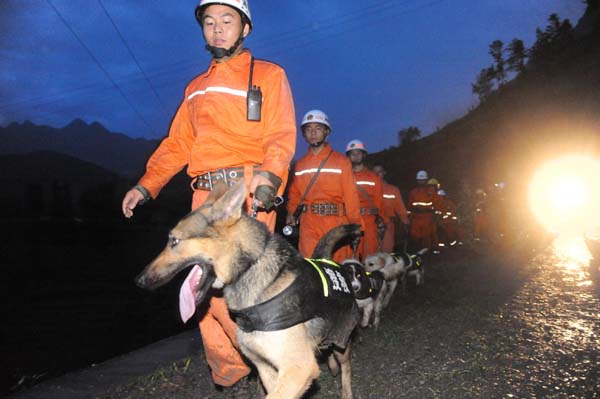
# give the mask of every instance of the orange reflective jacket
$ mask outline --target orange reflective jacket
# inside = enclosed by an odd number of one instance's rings
[[[414,215],[422,213],[433,213],[436,211],[441,211],[442,201],[435,188],[430,185],[426,185],[422,186],[417,186],[410,191],[408,201],[408,207],[412,214]]]
[[[399,218],[403,224],[408,225],[408,220],[407,211],[405,206],[399,189],[395,186],[385,182],[383,182],[383,211],[384,217],[388,220],[385,231],[382,243],[382,250],[385,252],[393,252],[394,250],[396,237],[396,224],[392,218]]]
[[[275,64],[255,59],[252,84],[260,86],[263,96],[261,122],[246,121],[246,103],[251,55],[247,49],[241,54],[221,63],[212,61],[207,71],[194,79],[185,89],[185,96],[173,120],[169,133],[148,161],[146,172],[139,182],[155,198],[166,183],[187,164],[187,173],[192,177],[217,169],[253,164],[262,164],[262,169],[273,173],[282,179],[285,186],[289,164],[294,154],[296,142],[295,114],[291,90],[284,70]]]
[[[435,216],[436,212],[441,212],[442,204],[442,198],[438,195],[435,187],[430,185],[416,186],[410,191],[408,201],[408,207],[411,212],[410,229],[409,234],[412,242],[416,249],[427,248],[433,248],[437,246],[437,226]]]
[[[299,250],[303,256],[310,257],[321,237],[331,229],[341,224],[352,223],[361,224],[360,205],[358,193],[355,184],[350,161],[343,155],[337,151],[333,151],[330,145],[326,144],[322,151],[315,155],[310,151],[296,162],[293,179],[289,189],[287,209],[289,215],[294,213],[309,183],[323,160],[331,153],[303,201],[307,208],[300,218]],[[322,215],[312,210],[319,204],[336,204],[339,210],[338,215]],[[347,251],[338,257],[333,256],[335,260],[342,260],[350,255]]]
[[[399,217],[403,224],[408,224],[407,211],[399,188],[393,185],[383,182],[383,210],[384,216],[388,219],[392,217]]]
[[[360,187],[359,191],[360,205],[363,211],[364,237],[362,241],[362,250],[361,254],[363,259],[367,256],[380,250],[380,241],[377,234],[376,216],[375,212],[387,222],[385,215],[383,215],[383,184],[381,178],[374,172],[365,167],[360,172],[353,172],[357,187]]]

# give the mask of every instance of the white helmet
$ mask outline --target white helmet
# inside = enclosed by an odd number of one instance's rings
[[[304,116],[302,120],[301,126],[302,128],[305,124],[312,123],[320,123],[326,126],[331,130],[331,125],[328,116],[324,112],[320,110],[315,109],[307,112]]]
[[[195,11],[195,15],[198,22],[202,25],[201,19],[204,9],[210,5],[216,4],[229,6],[237,10],[244,15],[247,19],[250,26],[250,30],[252,30],[252,20],[250,11],[248,3],[248,0],[201,0]]]
[[[365,153],[369,153],[366,147],[362,141],[355,139],[356,140],[352,140],[347,144],[345,152],[347,153],[352,150],[358,149],[364,151]]]
[[[441,189],[437,191],[438,195],[443,196],[447,195],[446,194],[445,190]]]
[[[416,179],[419,180],[427,180],[428,178],[428,174],[425,170],[421,170],[417,172]]]

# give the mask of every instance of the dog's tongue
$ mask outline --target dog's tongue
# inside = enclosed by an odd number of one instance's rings
[[[187,276],[180,289],[179,300],[179,306],[181,319],[185,323],[194,315],[196,307],[195,295],[194,294],[197,282],[199,281],[199,276],[202,272],[202,269],[197,265],[195,265]]]

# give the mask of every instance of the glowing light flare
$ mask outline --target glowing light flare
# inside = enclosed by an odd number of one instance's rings
[[[591,255],[584,241],[583,237],[570,237],[560,236],[553,242],[554,253],[557,258],[557,264],[568,270],[575,272],[582,272],[588,268],[587,267],[591,258]]]
[[[585,184],[580,176],[557,176],[555,186],[553,187],[549,187],[550,195],[550,199],[554,208],[563,212],[567,212],[579,211],[579,209],[585,206],[589,200],[588,192]]]
[[[535,175],[530,185],[529,196],[529,204],[534,214],[546,229],[554,233],[563,234],[580,234],[600,226],[600,161],[589,157],[572,155],[551,161],[542,166]]]

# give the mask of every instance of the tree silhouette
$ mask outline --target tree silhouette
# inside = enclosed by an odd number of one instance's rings
[[[573,39],[572,34],[572,25],[568,19],[561,21],[557,14],[551,14],[548,19],[549,23],[544,30],[536,28],[536,41],[529,51],[529,61],[535,68],[543,65],[550,65],[560,59],[561,52],[570,45]]]
[[[480,102],[483,102],[491,93],[493,89],[493,80],[495,77],[495,71],[493,66],[482,69],[477,77],[476,82],[472,85],[472,89],[473,93],[478,95]]]
[[[505,62],[503,58],[503,42],[500,40],[494,40],[490,46],[489,53],[492,57],[494,61],[493,71],[494,77],[499,85],[503,85],[506,79]]]
[[[512,71],[518,73],[522,73],[525,69],[525,60],[527,56],[527,52],[524,45],[523,41],[519,39],[514,38],[506,49],[508,56],[506,60],[507,68],[508,71]]]
[[[418,127],[410,126],[410,127],[399,130],[398,135],[399,141],[399,145],[402,146],[406,145],[415,141],[421,136],[421,132]]]
[[[586,2],[588,9],[589,10],[593,10],[599,7],[600,5],[600,0],[588,0],[584,1]]]

